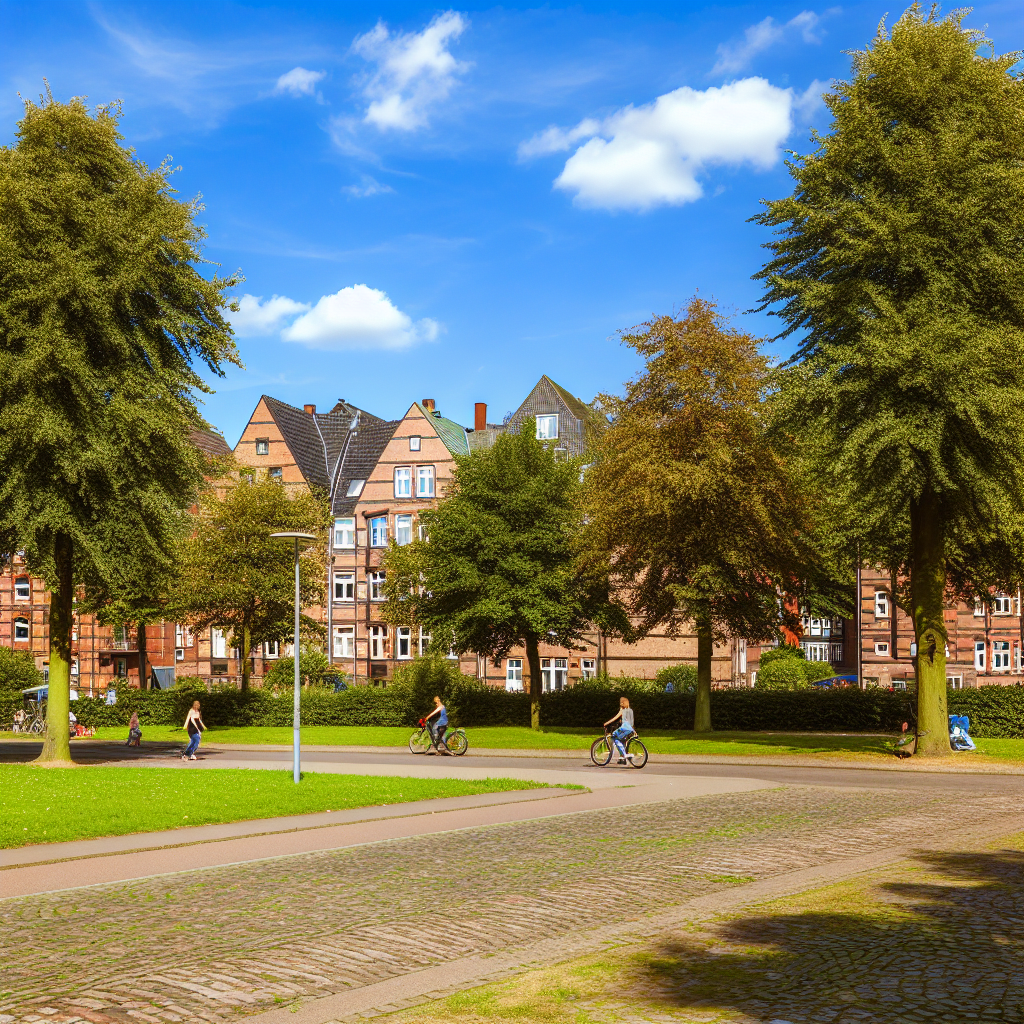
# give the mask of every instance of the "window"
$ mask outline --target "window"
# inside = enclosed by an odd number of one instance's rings
[[[386,547],[388,540],[388,524],[386,515],[370,519],[371,547]]]
[[[889,642],[875,642],[874,647],[874,651],[875,655],[880,656],[889,657]]]
[[[994,641],[992,644],[992,671],[1009,671],[1010,667],[1010,643],[1007,641]]]
[[[346,492],[346,497],[359,497],[365,484],[365,479],[353,479],[350,482]]]
[[[1009,615],[1013,614],[1013,598],[1004,594],[1000,594],[995,597],[993,604],[993,614],[998,615]]]
[[[350,602],[354,600],[355,575],[354,572],[334,573],[334,602]]]
[[[889,598],[886,591],[876,589],[874,597],[875,605],[875,617],[880,619],[889,618],[890,614],[889,609]]]
[[[581,675],[583,679],[592,679],[596,678],[596,659],[581,659]]]
[[[351,517],[335,518],[334,533],[334,546],[337,548],[351,548],[355,546],[355,519]]]
[[[395,537],[397,545],[406,545],[412,542],[412,515],[397,515],[395,519]]]
[[[564,690],[567,680],[567,659],[563,658],[541,659],[543,691]]]
[[[428,530],[425,524],[419,523],[417,528],[418,540],[425,542],[429,541],[429,535]]]
[[[974,617],[984,617],[985,613],[985,602],[980,598],[975,598],[974,607]]]
[[[558,417],[555,413],[554,415],[540,415],[536,417],[536,435],[537,439],[557,439],[559,435],[558,430]]]
[[[947,687],[954,689],[963,689],[963,678],[960,674],[956,676],[947,676]]]
[[[421,436],[410,436],[409,441],[409,451],[421,451]]]
[[[352,658],[354,655],[354,626],[335,626],[333,640],[333,654],[334,658]]]
[[[384,585],[386,574],[384,570],[375,571],[370,574],[370,599],[374,601],[381,601],[385,600]]]
[[[394,494],[395,498],[407,498],[412,496],[411,488],[412,486],[412,470],[408,467],[397,467],[394,471]]]
[[[26,602],[30,600],[31,594],[30,579],[26,576],[16,577],[14,588],[15,600],[17,601]]]
[[[14,619],[14,640],[20,642],[26,642],[30,640],[30,632],[28,619],[24,617],[19,617]]]
[[[419,627],[418,644],[418,653],[420,657],[426,654],[433,636],[429,633],[424,631],[424,627]]]
[[[256,445],[256,454],[259,455],[264,456],[269,454],[269,438],[257,438],[255,443]]]
[[[419,466],[417,469],[417,497],[433,497],[435,494],[434,466]]]
[[[824,662],[833,660],[832,657],[831,645],[827,643],[822,643],[811,643],[801,644],[806,659],[810,661],[815,661]]]
[[[185,652],[183,648],[177,647],[175,650],[175,661],[183,661],[185,657]]]
[[[280,657],[280,641],[269,641],[264,643],[263,649],[264,658],[269,659],[276,659]]]
[[[218,658],[223,658],[227,656],[226,649],[226,639],[223,631],[216,628],[211,628],[211,657]]]
[[[383,659],[387,657],[386,647],[387,635],[387,627],[382,625],[371,626],[370,635],[370,657],[373,659]]]
[[[123,658],[118,658],[116,661],[116,675],[120,678],[127,678],[127,659]]]
[[[396,657],[400,659],[408,659],[412,658],[411,627],[398,627],[396,639],[397,643],[397,648]]]
[[[986,646],[984,641],[979,641],[975,643],[975,651],[974,660],[975,668],[979,671],[984,672],[986,663]]]
[[[811,617],[809,621],[810,628],[809,632],[811,636],[822,636],[822,619],[815,617]]]
[[[506,678],[505,687],[507,691],[515,692],[519,692],[523,690],[523,659],[508,659],[506,663]]]
[[[268,472],[269,477],[274,480],[281,481],[283,480],[283,475],[281,467],[271,467]]]

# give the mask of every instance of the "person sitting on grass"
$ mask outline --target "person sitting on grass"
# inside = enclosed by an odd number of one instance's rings
[[[439,696],[434,696],[435,709],[426,716],[426,721],[438,753],[445,754],[449,753],[443,745],[444,736],[448,722],[447,711]],[[436,717],[437,721],[433,724],[430,720]]]
[[[206,727],[201,718],[200,711],[200,702],[196,700],[189,711],[183,728],[188,731],[190,738],[188,746],[182,756],[182,760],[196,760],[196,753],[199,747],[202,732]]]
[[[617,720],[621,720],[621,725],[611,734],[614,746],[619,755],[618,764],[626,764],[627,758],[632,759],[632,755],[625,752],[624,743],[634,732],[634,713],[629,704],[628,698],[620,697],[620,710],[615,716],[604,723],[605,729]]]
[[[141,736],[141,731],[137,712],[133,711],[129,725],[129,735],[125,745],[128,746],[140,746]]]

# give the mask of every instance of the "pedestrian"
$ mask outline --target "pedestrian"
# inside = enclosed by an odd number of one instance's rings
[[[125,746],[140,746],[141,734],[137,712],[133,711],[129,724],[129,735]]]
[[[632,761],[632,755],[625,752],[624,743],[634,732],[634,713],[629,704],[628,698],[620,697],[620,711],[604,724],[606,728],[617,720],[621,720],[621,724],[612,734],[614,746],[619,756],[618,764],[626,764],[627,758]]]
[[[200,717],[200,702],[196,700],[189,711],[183,728],[187,730],[190,738],[189,743],[182,756],[182,760],[196,760],[196,752],[200,746],[201,732],[207,728]]]

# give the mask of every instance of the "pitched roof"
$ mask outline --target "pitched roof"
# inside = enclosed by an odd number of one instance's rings
[[[464,427],[417,402],[417,406],[423,414],[433,425],[438,435],[452,454],[468,454],[470,448],[467,432]]]
[[[332,515],[352,515],[360,495],[348,497],[347,492],[352,481],[368,479],[401,421],[385,421],[372,417],[366,421],[361,420],[349,435],[335,467],[331,493]]]
[[[212,458],[232,455],[232,450],[227,444],[222,434],[216,431],[196,428],[191,431],[190,437],[194,445],[206,456]]]

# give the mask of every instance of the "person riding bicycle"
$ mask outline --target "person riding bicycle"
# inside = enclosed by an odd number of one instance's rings
[[[424,718],[430,731],[435,747],[439,753],[446,754],[447,750],[443,745],[444,736],[448,723],[447,710],[440,697],[434,696],[435,708]],[[430,720],[436,717],[436,723]]]
[[[621,724],[612,734],[612,738],[615,748],[619,755],[618,763],[623,764],[633,756],[626,753],[624,743],[635,731],[634,726],[634,711],[630,707],[628,698],[620,697],[620,711],[603,725],[607,729],[612,723],[621,720]]]

